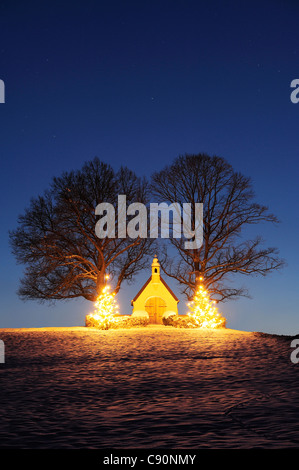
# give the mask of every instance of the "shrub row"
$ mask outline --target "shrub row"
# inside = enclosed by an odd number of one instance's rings
[[[171,326],[179,328],[200,328],[201,326],[202,325],[198,324],[192,316],[179,316],[175,314],[171,315],[162,317],[163,324],[167,326]],[[219,322],[219,327],[217,328],[225,328],[226,324],[224,317],[222,322]]]
[[[193,318],[186,315],[186,317],[181,316],[174,314],[175,315],[163,316],[162,318],[163,324],[166,326],[172,326],[182,328],[193,328],[198,327],[198,325],[193,319]]]
[[[85,327],[91,327],[104,330],[122,328],[128,328],[142,326],[147,326],[149,322],[149,319],[145,317],[139,317],[125,316],[115,317],[111,319],[104,320],[100,320],[95,319],[92,315],[87,315],[85,319]]]

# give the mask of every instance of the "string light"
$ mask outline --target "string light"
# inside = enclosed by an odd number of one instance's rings
[[[109,293],[110,287],[111,286],[107,285],[102,289],[102,292],[96,300],[95,305],[95,312],[89,314],[86,318],[86,324],[94,326],[101,329],[108,329],[119,320],[116,315],[119,315],[118,306],[115,299],[115,293]],[[110,275],[106,275],[105,278],[108,279]]]
[[[189,303],[191,312],[187,313],[199,327],[210,328],[218,328],[225,327],[226,323],[226,319],[222,315],[218,313],[218,309],[215,306],[216,301],[211,301],[208,291],[204,289],[204,288],[201,284],[197,290],[194,296],[193,301]],[[204,280],[200,276],[200,281]]]

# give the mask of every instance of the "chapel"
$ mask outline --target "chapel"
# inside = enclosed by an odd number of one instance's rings
[[[149,318],[149,323],[162,324],[162,319],[163,315],[170,312],[178,314],[178,304],[179,300],[167,284],[160,274],[160,264],[156,255],[151,265],[152,273],[149,278],[131,302],[133,309],[133,314],[148,312]]]

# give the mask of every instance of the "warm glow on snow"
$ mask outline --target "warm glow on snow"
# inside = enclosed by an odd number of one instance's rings
[[[218,313],[218,309],[215,305],[215,301],[211,301],[209,295],[208,291],[204,289],[204,288],[201,284],[196,293],[192,302],[188,303],[191,311],[187,314],[197,323],[199,327],[208,328],[218,328],[225,327],[226,319],[222,315]]]

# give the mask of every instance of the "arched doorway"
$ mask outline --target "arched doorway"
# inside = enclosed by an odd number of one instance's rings
[[[151,323],[158,324],[162,324],[162,316],[166,309],[166,303],[162,298],[158,297],[151,297],[146,300],[145,307],[145,309],[149,315],[149,322]]]

